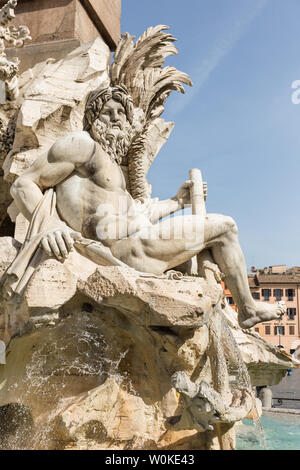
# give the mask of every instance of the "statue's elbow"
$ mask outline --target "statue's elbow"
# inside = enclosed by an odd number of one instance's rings
[[[11,186],[10,191],[10,193],[12,197],[14,200],[18,198],[18,193],[19,195],[21,188],[22,190],[23,184],[22,177],[18,177]]]

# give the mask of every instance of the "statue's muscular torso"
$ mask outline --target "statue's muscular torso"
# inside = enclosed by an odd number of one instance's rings
[[[61,217],[71,228],[82,233],[85,237],[101,241],[109,247],[113,241],[126,237],[136,232],[146,224],[150,224],[149,220],[138,212],[136,203],[127,191],[125,179],[122,171],[118,164],[112,161],[105,151],[101,148],[99,144],[95,143],[92,155],[85,163],[77,167],[70,176],[56,186],[57,200],[57,208]]]

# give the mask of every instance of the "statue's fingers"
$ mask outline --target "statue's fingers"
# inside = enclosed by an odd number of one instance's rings
[[[69,253],[72,249],[74,244],[74,242],[69,232],[67,231],[63,231],[62,234],[62,236],[66,245],[68,251]]]
[[[61,261],[62,257],[55,238],[52,234],[49,234],[47,237],[49,245],[53,254],[54,254],[59,261]]]
[[[188,180],[181,186],[184,188],[190,188],[194,183],[192,180]]]
[[[49,256],[53,256],[53,254],[51,250],[50,246],[46,237],[44,237],[41,242],[42,247],[47,254]]]
[[[68,251],[64,240],[61,233],[59,232],[55,232],[55,237],[57,245],[63,258],[67,258],[68,256]]]

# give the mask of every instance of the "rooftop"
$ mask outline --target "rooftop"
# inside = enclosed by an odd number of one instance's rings
[[[300,284],[300,272],[288,272],[285,274],[264,274],[258,273],[254,276],[249,276],[248,278],[250,288],[251,287],[256,287],[260,285],[261,284]]]
[[[300,273],[298,274],[258,274],[257,276],[259,284],[262,283],[276,283],[287,284],[292,283],[296,284],[299,283],[300,285]]]

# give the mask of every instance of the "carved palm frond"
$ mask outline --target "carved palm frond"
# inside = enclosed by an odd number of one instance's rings
[[[134,42],[135,36],[132,36],[128,33],[122,34],[122,38],[118,45],[117,49],[114,55],[114,62],[111,67],[111,81],[113,85],[117,85],[121,84],[120,77],[122,74],[122,69],[124,68],[124,64],[128,58],[132,53],[134,49]],[[123,74],[124,76],[124,71]]]
[[[148,170],[159,149],[170,133],[173,127],[172,123],[166,123],[158,118],[163,113],[165,101],[173,90],[184,93],[184,84],[191,86],[192,83],[188,75],[170,66],[164,67],[165,60],[168,56],[178,54],[177,49],[174,44],[175,39],[171,34],[164,32],[170,28],[164,25],[159,25],[147,29],[138,40],[134,42],[135,37],[127,33],[123,34],[114,56],[114,62],[111,67],[111,86],[125,86],[133,100],[134,107],[143,111],[138,114],[140,123],[139,130],[135,136],[127,156],[129,189],[132,196],[136,199],[142,200],[149,197],[150,186],[146,178]]]
[[[163,111],[165,101],[173,89],[174,90],[184,93],[183,83],[190,86],[193,84],[187,74],[179,71],[173,67],[163,67],[166,58],[171,55],[177,54],[177,50],[173,43],[176,39],[170,34],[163,32],[169,28],[163,24],[155,27],[151,27],[134,43],[135,37],[127,33],[123,35],[114,56],[114,62],[111,68],[111,77],[112,85],[125,85],[133,100],[134,106],[143,110],[147,121],[157,118]]]

